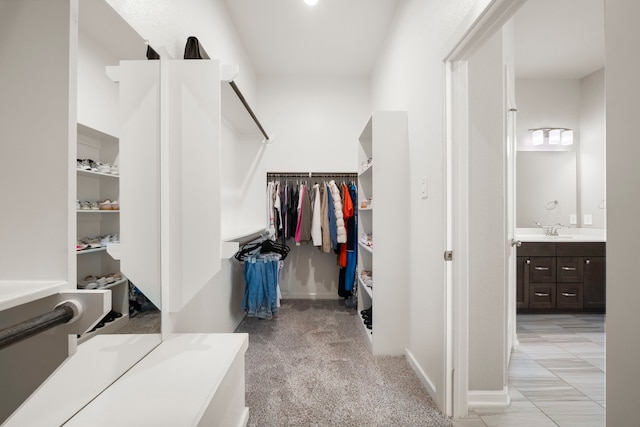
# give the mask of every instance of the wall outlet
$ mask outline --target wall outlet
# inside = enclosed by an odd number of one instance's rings
[[[577,214],[570,214],[569,221],[570,225],[577,225]]]
[[[420,179],[420,194],[421,198],[425,199],[428,198],[428,177],[425,176]]]
[[[593,225],[593,221],[592,216],[591,214],[586,214],[584,215],[584,219],[583,221],[584,225]]]

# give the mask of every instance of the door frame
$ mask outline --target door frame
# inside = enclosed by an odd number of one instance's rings
[[[445,141],[446,195],[445,212],[446,234],[446,251],[453,251],[454,261],[445,266],[447,297],[446,355],[445,408],[446,414],[456,419],[468,416],[468,393],[469,275],[469,257],[468,253],[469,231],[468,227],[470,215],[468,174],[469,166],[468,79],[468,60],[480,46],[500,29],[527,0],[482,0],[477,2],[469,14],[465,17],[452,38],[443,56],[445,80]]]

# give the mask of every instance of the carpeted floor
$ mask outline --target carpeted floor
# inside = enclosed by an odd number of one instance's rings
[[[263,427],[290,426],[389,426],[397,427],[438,426],[450,426],[449,420],[441,414],[404,357],[373,357],[361,328],[356,310],[346,308],[338,301],[284,300],[278,317],[273,320],[261,320],[254,318],[245,318],[236,331],[249,333],[249,346],[246,356],[246,404],[250,409],[249,426]]]

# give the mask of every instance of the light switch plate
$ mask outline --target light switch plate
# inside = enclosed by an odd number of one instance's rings
[[[570,214],[570,216],[569,221],[570,225],[576,225],[577,223],[577,215],[575,214]]]
[[[428,177],[425,176],[421,178],[420,183],[420,194],[421,198],[425,199],[428,198]]]
[[[585,214],[584,217],[584,225],[593,225],[593,221],[592,216],[591,214]]]

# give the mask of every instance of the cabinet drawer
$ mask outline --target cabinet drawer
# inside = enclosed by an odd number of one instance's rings
[[[583,309],[583,283],[558,283],[557,288],[557,308],[572,309]]]
[[[529,308],[556,308],[556,283],[530,283]]]
[[[556,257],[531,257],[529,266],[530,282],[534,282],[543,283],[556,281]]]
[[[557,282],[583,282],[583,262],[582,258],[578,257],[557,257]]]

